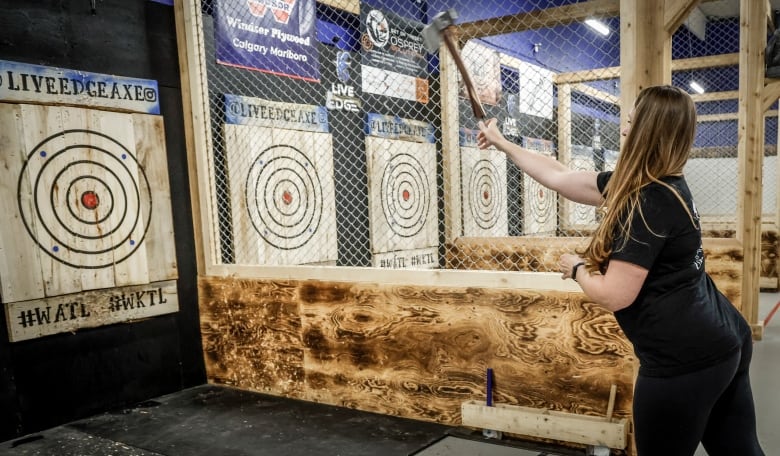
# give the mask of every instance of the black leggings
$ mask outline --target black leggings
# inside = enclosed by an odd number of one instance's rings
[[[744,342],[742,350],[720,364],[688,374],[672,377],[649,377],[640,375],[636,381],[633,407],[636,443],[639,456],[693,456],[700,441],[710,456],[764,456],[757,439],[755,411],[749,377],[749,367],[752,354],[752,340]]]

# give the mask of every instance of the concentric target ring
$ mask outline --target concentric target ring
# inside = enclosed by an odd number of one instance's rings
[[[380,197],[385,218],[393,231],[401,237],[411,237],[420,232],[425,224],[429,210],[430,189],[428,177],[422,165],[416,158],[409,154],[401,153],[393,156],[385,167],[382,175]]]
[[[83,223],[92,224],[99,224],[105,222],[109,217],[113,211],[114,199],[113,192],[106,182],[98,177],[94,176],[85,176],[81,179],[75,180],[70,184],[66,193],[69,195],[78,196],[78,200],[82,206],[95,212],[93,219],[89,219],[78,212],[83,212],[76,209],[77,205],[71,204],[67,204],[70,215]],[[100,188],[102,191],[88,190],[84,190],[79,193],[81,187],[91,187]],[[91,184],[81,185],[83,181],[92,181]],[[96,210],[100,207],[103,210]]]
[[[92,234],[79,232],[72,229],[59,213],[61,207],[66,206],[70,216],[82,223],[89,225],[97,225],[104,222],[112,215],[114,206],[113,193],[103,180],[94,178],[92,176],[77,174],[77,178],[69,182],[68,189],[62,202],[59,192],[50,192],[50,203],[57,221],[67,232],[73,236],[88,239],[98,239],[112,234],[121,228],[124,221],[127,216],[127,206],[122,203],[121,218],[106,231],[104,226],[93,230]],[[52,188],[58,188],[61,180],[69,169],[84,164],[101,170],[107,176],[118,183],[119,177],[111,168],[99,163],[92,163],[82,160],[77,160],[66,165],[57,173]],[[90,221],[84,214],[83,208],[89,211],[95,211],[103,207],[94,221]],[[79,187],[83,187],[82,182],[91,182],[94,180],[92,187],[99,188],[103,191],[90,190],[80,191]],[[100,194],[108,195],[108,205],[100,205]],[[127,195],[123,188],[119,187],[123,202],[127,200]],[[86,194],[94,195],[88,204]],[[101,183],[103,187],[95,185]]]
[[[500,182],[498,169],[492,161],[481,159],[475,164],[469,177],[469,193],[471,213],[474,220],[480,228],[487,230],[492,229],[497,223],[503,210],[504,198],[504,192]]]
[[[247,175],[245,199],[250,220],[258,234],[269,244],[278,249],[291,250],[300,248],[310,241],[319,228],[323,212],[323,194],[322,185],[316,167],[306,155],[296,148],[286,145],[275,145],[261,152],[251,166]]]
[[[152,217],[152,203],[150,186],[144,170],[135,157],[123,144],[102,133],[90,130],[72,129],[55,134],[43,140],[30,151],[20,173],[17,189],[17,201],[24,226],[35,243],[48,255],[59,262],[75,268],[98,269],[120,263],[133,255],[143,242]]]
[[[530,183],[530,193],[531,199],[530,203],[533,220],[541,226],[543,226],[550,221],[555,212],[553,206],[553,199],[550,191],[546,189],[540,184],[531,178]]]

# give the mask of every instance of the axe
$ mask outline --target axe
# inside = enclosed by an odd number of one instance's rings
[[[422,33],[424,44],[427,50],[432,53],[438,51],[442,39],[449,50],[463,79],[464,83],[471,105],[475,117],[479,120],[483,120],[486,116],[484,109],[481,103],[471,78],[452,35],[451,29],[457,16],[457,12],[453,9],[449,9],[434,16],[430,23],[423,28]]]

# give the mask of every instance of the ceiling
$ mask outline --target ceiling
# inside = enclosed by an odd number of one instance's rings
[[[735,17],[739,16],[740,4],[740,0],[702,0],[698,7],[705,16],[710,17]],[[771,8],[774,10],[780,10],[780,0],[770,0]],[[742,0],[745,1],[757,1],[755,0]]]

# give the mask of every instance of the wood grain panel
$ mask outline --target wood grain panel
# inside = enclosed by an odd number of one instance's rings
[[[68,107],[1,104],[0,116],[4,126],[0,139],[5,157],[0,164],[0,195],[9,220],[0,226],[0,251],[6,259],[0,267],[3,300],[8,303],[68,295],[85,291],[144,284],[176,278],[167,166],[162,118],[158,116],[119,113]]]
[[[459,238],[445,248],[447,267],[455,269],[468,269],[552,272],[558,271],[557,263],[561,254],[582,250],[587,246],[588,238],[576,237],[515,237],[511,238]],[[705,253],[707,270],[719,288],[732,302],[735,306],[741,309],[740,299],[742,267],[742,250],[738,241],[730,238],[704,238],[703,242]]]
[[[760,278],[777,279],[780,273],[780,268],[778,264],[778,256],[780,253],[780,242],[778,239],[778,230],[774,228],[770,228],[764,223],[761,235],[761,243]],[[735,229],[711,229],[703,232],[704,235],[716,238],[735,238]]]
[[[201,333],[208,377],[210,381],[283,396],[298,398],[303,396],[303,355],[300,318],[296,296],[295,284],[282,282],[264,282],[229,279],[200,279],[199,284]]]
[[[601,416],[606,413],[611,384],[618,385],[615,417],[624,417],[630,414],[634,361],[633,351],[611,314],[591,303],[584,302],[582,294],[557,291],[543,293],[527,290],[377,285],[369,283],[243,280],[213,277],[200,279],[202,332],[209,381],[369,411],[449,424],[459,424],[461,402],[485,399],[485,368],[493,367],[496,381],[494,393],[495,402]]]

